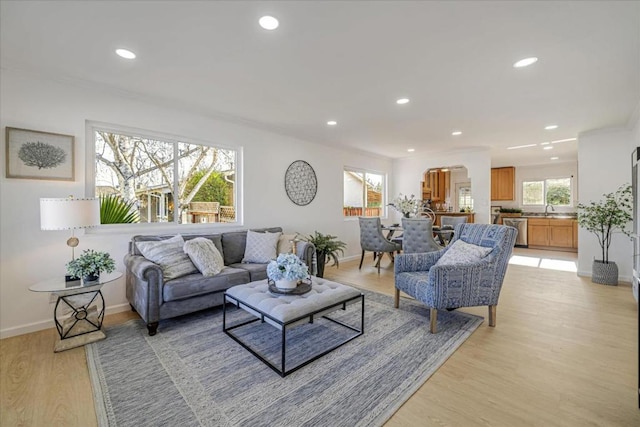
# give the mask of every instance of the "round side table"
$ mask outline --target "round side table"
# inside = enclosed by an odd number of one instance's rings
[[[102,273],[97,281],[85,282],[80,279],[68,282],[61,278],[51,279],[34,284],[29,289],[35,292],[48,292],[57,296],[57,301],[54,310],[54,320],[60,339],[55,343],[54,353],[77,347],[106,338],[105,334],[101,329],[105,311],[104,299],[101,292],[102,286],[121,277],[124,273],[116,271],[111,273]]]

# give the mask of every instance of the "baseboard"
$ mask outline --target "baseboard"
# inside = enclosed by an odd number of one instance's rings
[[[619,275],[618,282],[621,284],[626,284],[630,285],[632,282],[632,277],[630,276],[623,276]],[[590,270],[588,271],[578,271],[577,274],[580,277],[592,278],[592,274]]]
[[[7,338],[48,329],[56,327],[52,318],[50,319],[31,323],[10,328],[0,330],[0,339]],[[108,306],[105,311],[105,315],[113,314],[129,310],[130,308],[129,303],[125,303],[112,306]]]

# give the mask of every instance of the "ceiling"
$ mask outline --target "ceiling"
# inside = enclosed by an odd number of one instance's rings
[[[353,148],[393,158],[433,155],[442,152],[483,147],[491,148],[493,166],[547,164],[552,154],[567,162],[577,159],[577,141],[554,144],[552,150],[542,151],[541,142],[575,137],[581,132],[604,127],[626,125],[640,101],[640,2],[557,1],[551,2],[374,1],[234,2],[175,1],[81,2],[72,1],[0,2],[0,64],[4,69],[23,70],[96,84],[187,110],[329,145]],[[268,32],[257,25],[258,18],[266,14],[279,18],[280,28]],[[139,56],[133,61],[124,60],[113,53],[117,47],[127,47]],[[534,55],[540,60],[530,67],[514,69],[513,62]],[[394,103],[400,97],[411,98],[406,106]],[[505,147],[538,144],[534,147],[512,150]],[[543,130],[549,124],[558,124],[556,131]],[[337,120],[337,126],[326,126],[327,120]],[[453,130],[462,130],[462,136],[451,136]]]

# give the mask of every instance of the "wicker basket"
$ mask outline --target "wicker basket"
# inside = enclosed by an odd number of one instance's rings
[[[592,266],[592,282],[607,285],[612,285],[614,286],[618,284],[618,268],[615,262],[609,261],[608,263],[598,260],[594,260]]]

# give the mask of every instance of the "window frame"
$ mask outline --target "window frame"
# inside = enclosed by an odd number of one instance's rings
[[[174,221],[170,222],[139,223],[127,224],[101,224],[97,227],[85,229],[88,234],[95,234],[117,232],[147,233],[180,232],[195,232],[205,227],[209,229],[220,229],[235,228],[244,225],[243,202],[243,147],[237,147],[212,141],[204,141],[194,138],[179,136],[166,133],[95,121],[86,121],[85,130],[85,197],[96,197],[95,187],[96,181],[95,171],[96,153],[95,147],[96,143],[95,136],[95,131],[102,131],[159,140],[174,145],[174,158],[178,148],[178,143],[186,143],[214,147],[234,151],[236,154],[234,196],[236,216],[236,222],[212,223],[190,223],[182,224],[177,222],[180,215],[174,214]],[[177,188],[179,176],[174,169],[173,180],[173,191]],[[178,168],[178,161],[174,161],[174,168]]]
[[[388,204],[387,200],[388,196],[388,186],[387,188],[388,178],[387,173],[370,169],[361,168],[344,165],[342,169],[343,174],[342,181],[343,192],[342,196],[343,204],[343,212],[342,216],[344,220],[356,220],[361,215],[344,215],[344,208],[346,207],[344,203],[345,195],[345,184],[344,177],[346,172],[360,173],[364,174],[361,196],[362,196],[363,212],[363,217],[375,218],[378,217],[386,220],[388,212]],[[366,206],[366,187],[365,183],[367,174],[374,174],[382,177],[381,192],[381,198],[380,215],[376,216],[368,216],[364,215]]]
[[[554,205],[552,206],[565,207],[574,207],[574,188],[572,176],[555,176],[557,177],[537,178],[530,178],[522,179],[520,187],[521,194],[522,206],[539,207],[544,207],[548,204],[546,203],[547,197],[547,180],[569,179],[569,204],[564,205]],[[524,200],[524,187],[525,183],[534,183],[537,182],[543,182],[543,204],[526,204]]]

